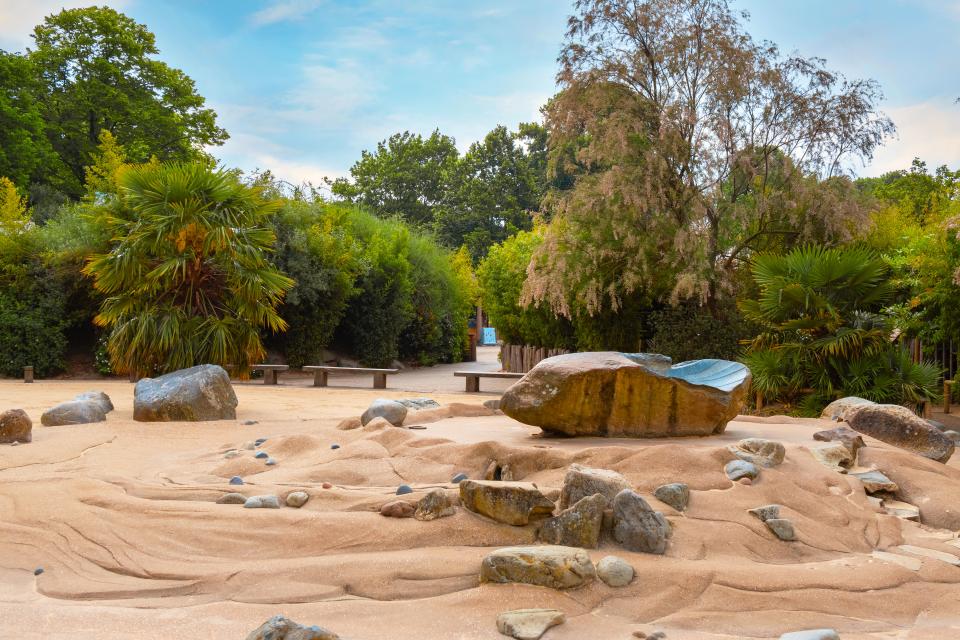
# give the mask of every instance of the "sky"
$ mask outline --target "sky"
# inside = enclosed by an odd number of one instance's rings
[[[227,165],[247,170],[266,169],[293,183],[345,176],[360,154],[394,133],[407,130],[428,135],[434,128],[454,137],[461,151],[500,123],[514,129],[519,122],[539,120],[539,108],[556,91],[555,74],[571,0],[115,0],[99,0],[146,24],[156,35],[161,59],[190,75],[232,138],[212,152]],[[750,13],[747,29],[756,39],[776,42],[784,52],[826,58],[828,66],[850,78],[874,78],[886,94],[881,107],[900,130],[857,174],[872,175],[908,167],[916,155],[932,166],[960,166],[960,67],[960,0],[730,0],[733,7]],[[72,0],[0,0],[0,48],[17,51],[29,46],[32,27],[59,9],[91,4]]]

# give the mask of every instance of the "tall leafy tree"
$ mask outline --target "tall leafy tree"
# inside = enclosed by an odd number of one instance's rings
[[[577,0],[560,57],[559,94],[545,108],[553,169],[574,174],[574,187],[554,193],[548,202],[555,220],[537,254],[543,259],[527,281],[526,300],[549,301],[560,313],[573,314],[579,304],[592,313],[621,306],[625,298],[644,290],[660,299],[691,297],[714,307],[741,264],[773,237],[790,237],[795,244],[810,240],[834,241],[848,237],[851,229],[866,219],[844,170],[853,162],[868,157],[894,126],[876,107],[882,95],[875,81],[849,80],[826,68],[821,59],[783,56],[773,44],[754,42],[726,0]]]
[[[81,195],[87,167],[100,140],[101,131],[109,131],[124,148],[131,162],[144,162],[154,155],[161,161],[198,159],[204,146],[221,144],[228,136],[217,124],[215,111],[206,107],[204,98],[197,93],[194,83],[185,73],[154,58],[159,53],[154,36],[145,26],[106,6],[65,10],[49,17],[33,31],[34,46],[27,55],[40,77],[40,98],[47,137],[70,173],[69,192],[76,197]]]
[[[277,205],[263,199],[258,188],[241,184],[233,173],[212,170],[201,164],[176,163],[129,168],[119,176],[120,196],[109,204],[107,220],[116,239],[108,253],[92,255],[84,271],[93,277],[96,289],[106,296],[95,322],[109,330],[108,350],[115,371],[149,375],[205,363],[236,365],[241,375],[265,355],[260,331],[283,331],[287,326],[276,310],[293,283],[267,260],[275,239],[266,222]]]

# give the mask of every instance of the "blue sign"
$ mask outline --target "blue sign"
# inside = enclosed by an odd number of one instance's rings
[[[483,329],[482,342],[483,345],[496,345],[497,341],[495,328],[491,327],[486,327]]]

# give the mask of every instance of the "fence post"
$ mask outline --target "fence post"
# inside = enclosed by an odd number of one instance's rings
[[[34,370],[33,366],[25,366],[23,370],[24,374],[24,383],[34,383]]]

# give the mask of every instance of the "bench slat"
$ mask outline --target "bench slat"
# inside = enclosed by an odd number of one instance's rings
[[[366,368],[358,367],[315,366],[303,366],[301,370],[308,371],[321,371],[334,372],[357,373],[383,373],[388,374],[399,373],[399,369]]]
[[[460,377],[470,377],[501,378],[518,379],[523,377],[526,374],[511,372],[494,372],[472,371],[455,371],[453,376]]]

